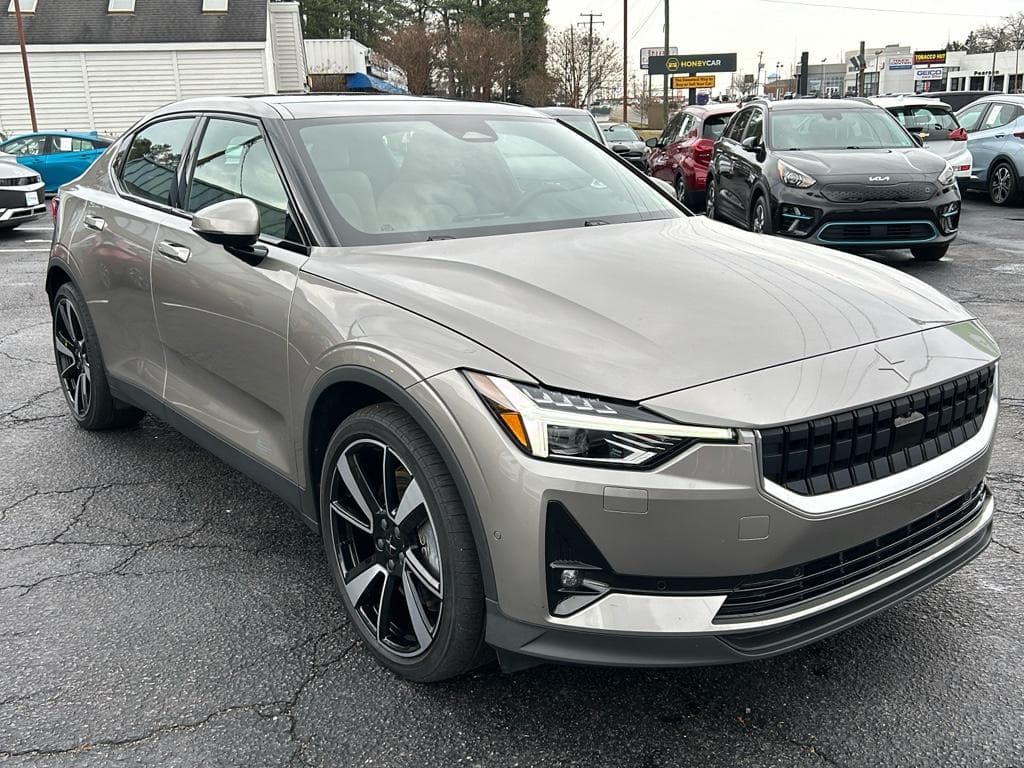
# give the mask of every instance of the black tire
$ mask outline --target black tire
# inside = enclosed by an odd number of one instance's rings
[[[707,179],[706,192],[705,214],[709,219],[716,220],[720,220],[718,215],[717,204],[717,183],[713,176],[709,175]]]
[[[408,413],[393,403],[383,403],[365,407],[344,420],[332,437],[325,455],[320,484],[320,517],[323,540],[330,569],[345,608],[366,647],[385,666],[405,678],[418,682],[437,682],[464,674],[491,660],[491,652],[484,642],[484,596],[480,568],[467,514],[454,481],[436,447]],[[351,525],[351,513],[342,508],[354,501],[339,473],[340,461],[348,462],[350,453],[375,442],[386,446],[422,492],[423,516],[433,528],[439,571],[440,597],[437,618],[424,651],[420,642],[410,656],[388,647],[389,639],[380,640],[380,610],[375,628],[367,612],[381,602],[390,582],[393,613],[389,611],[388,628],[398,637],[402,617],[411,618],[411,606],[402,577],[416,571],[408,566],[411,551],[420,563],[426,559],[420,526],[407,549],[397,552],[389,543],[382,545],[382,536],[401,536],[397,516],[383,512],[383,507],[402,507],[401,502],[380,504],[385,478],[370,495],[379,500],[372,516],[367,517],[371,530],[360,531]],[[356,606],[350,596],[345,575],[368,571],[364,563],[379,561],[384,573],[380,575],[380,598],[371,593]],[[432,596],[420,590],[417,605],[423,607]],[[372,483],[371,474],[359,471],[367,489]],[[411,487],[411,481],[402,492],[394,484],[395,498]],[[382,453],[383,459],[379,466],[388,467],[387,453]],[[358,561],[361,541],[366,560]],[[404,633],[411,640],[420,635]]]
[[[689,210],[695,212],[699,212],[703,205],[703,202],[698,194],[689,188],[681,175],[677,175],[674,183],[677,200],[685,206]]]
[[[758,194],[755,198],[752,206],[748,226],[751,232],[771,235],[773,231],[769,206],[763,194]]]
[[[1016,171],[1010,163],[1002,161],[994,165],[988,176],[987,191],[991,202],[996,205],[1003,206],[1016,202],[1019,194],[1019,184]]]
[[[925,245],[910,248],[912,256],[917,260],[924,261],[936,261],[942,259],[948,251],[950,243],[944,243],[937,245]]]
[[[144,416],[145,412],[116,399],[111,394],[97,335],[85,302],[78,290],[72,283],[64,283],[56,291],[52,308],[53,318],[51,333],[59,380],[72,416],[80,427],[87,430],[100,430],[122,428],[134,425]]]

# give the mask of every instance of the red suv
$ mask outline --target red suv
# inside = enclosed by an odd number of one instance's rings
[[[721,136],[730,118],[738,110],[735,104],[713,104],[704,106],[689,106],[673,116],[659,138],[648,139],[646,143],[651,149],[648,159],[648,168],[650,174],[673,185],[678,199],[693,211],[703,210],[705,202],[705,190],[707,171],[715,141]]]

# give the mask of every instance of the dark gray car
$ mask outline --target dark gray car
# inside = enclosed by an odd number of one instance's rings
[[[754,235],[685,212],[667,193],[550,117],[512,106],[410,98],[314,96],[193,100],[161,109],[127,132],[85,175],[62,190],[47,280],[58,374],[74,419],[87,430],[130,425],[150,411],[280,495],[320,535],[341,599],[372,654],[411,680],[439,680],[471,670],[494,655],[509,670],[546,660],[599,664],[668,666],[754,659],[792,649],[842,629],[942,578],[980,553],[989,541],[994,503],[984,483],[997,419],[997,345],[967,310],[901,272],[811,245]]]

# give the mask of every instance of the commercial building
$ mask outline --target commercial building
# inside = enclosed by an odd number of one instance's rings
[[[1024,67],[1024,55],[1018,51],[1007,51],[995,53],[969,54],[964,51],[950,51],[912,48],[908,46],[887,46],[878,48],[865,47],[864,95],[876,95],[882,93],[918,93],[932,91],[990,90],[1000,92],[1021,93]],[[859,53],[856,49],[847,52],[848,67],[845,82],[847,92],[856,92],[857,70],[849,61]]]
[[[20,0],[39,128],[93,130],[117,135],[154,108],[182,98],[212,95],[238,95],[301,91],[307,87],[299,2],[262,0]],[[0,0],[0,129],[11,135],[31,128],[12,0]]]

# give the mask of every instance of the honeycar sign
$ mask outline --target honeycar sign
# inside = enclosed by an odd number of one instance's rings
[[[694,74],[703,73],[735,72],[737,68],[737,53],[717,53],[715,54],[696,54],[661,56],[650,56],[648,63],[648,72],[652,75],[672,75],[690,73]]]

